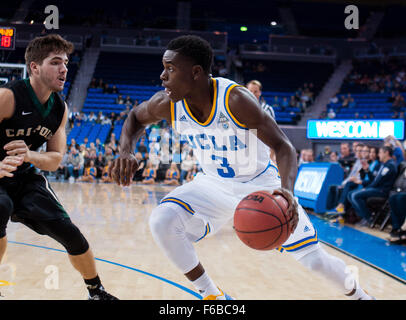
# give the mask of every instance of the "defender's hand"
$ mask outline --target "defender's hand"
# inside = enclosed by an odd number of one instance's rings
[[[24,162],[30,162],[31,152],[29,148],[23,140],[15,140],[8,143],[4,146],[4,150],[8,151],[7,152],[7,155],[12,156],[17,156],[22,157]]]
[[[116,159],[112,163],[108,170],[108,175],[113,181],[119,185],[126,186],[130,185],[133,177],[138,168],[138,162],[133,154],[126,155],[121,155]]]
[[[23,163],[23,159],[22,157],[12,156],[6,156],[0,163],[0,178],[7,177],[12,177],[14,176],[11,172],[16,170],[18,166],[22,164]]]
[[[297,201],[292,193],[287,189],[282,188],[278,188],[273,191],[274,196],[275,195],[280,195],[284,197],[287,200],[288,204],[287,214],[290,218],[289,221],[289,225],[291,233],[293,233],[296,228],[299,219],[298,216],[298,205]]]

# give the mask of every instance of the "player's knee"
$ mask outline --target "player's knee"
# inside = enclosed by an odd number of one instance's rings
[[[74,225],[70,219],[61,220],[59,225],[57,235],[52,237],[64,246],[69,255],[80,255],[85,253],[89,249],[89,245],[86,239],[77,227],[78,226]]]
[[[14,208],[12,200],[7,196],[5,195],[0,195],[0,238],[2,238],[7,235],[6,234],[6,229],[8,221],[12,213]]]
[[[176,219],[176,212],[170,208],[161,205],[155,208],[152,212],[149,219],[149,223],[150,229],[154,237],[160,237],[171,233],[176,232],[174,226],[174,222]]]
[[[313,271],[319,272],[323,270],[324,268],[324,261],[325,261],[321,253],[321,249],[317,249],[304,256],[298,260],[300,263],[309,269]]]

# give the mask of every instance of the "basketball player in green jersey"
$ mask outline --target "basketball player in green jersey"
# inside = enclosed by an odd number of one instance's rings
[[[36,173],[35,168],[47,171],[56,171],[66,150],[66,138],[65,127],[67,119],[67,106],[58,93],[63,90],[67,72],[68,55],[73,52],[73,44],[55,34],[33,39],[26,48],[25,58],[29,75],[28,79],[13,81],[0,88],[0,237],[0,262],[5,252],[7,243],[6,229],[9,218],[15,222],[21,222],[39,234],[50,236],[65,247],[72,265],[81,274],[88,289],[90,300],[116,300],[116,298],[105,291],[98,276],[93,254],[87,241],[78,228],[74,225],[50,186],[45,176]],[[45,143],[47,147],[46,152],[35,151]]]
[[[214,234],[232,219],[235,208],[243,197],[254,191],[264,190],[283,195],[289,203],[288,212],[291,235],[281,248],[293,256],[297,261],[335,283],[342,293],[354,299],[372,299],[359,285],[355,276],[348,273],[346,264],[340,259],[327,253],[319,243],[316,231],[304,210],[292,195],[297,172],[296,152],[291,143],[272,118],[262,110],[255,96],[245,88],[228,79],[211,77],[212,49],[208,42],[196,36],[182,36],[170,41],[162,59],[163,71],[160,75],[164,89],[131,111],[124,124],[120,140],[120,157],[114,160],[109,173],[115,182],[125,186],[130,184],[138,164],[134,154],[136,144],[146,125],[165,119],[172,124],[173,129],[184,136],[193,147],[193,151],[202,167],[204,174],[199,174],[191,181],[171,191],[152,212],[149,221],[152,235],[159,246],[172,263],[187,277],[206,300],[223,300],[232,298],[217,287],[199,261],[193,243]],[[277,167],[270,160],[270,149],[275,151]],[[258,133],[252,137],[250,129]]]

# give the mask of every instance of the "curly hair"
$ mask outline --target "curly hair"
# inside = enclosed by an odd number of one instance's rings
[[[171,50],[179,53],[184,56],[189,58],[198,65],[200,65],[207,74],[211,74],[211,68],[213,61],[213,51],[209,42],[198,36],[192,35],[184,35],[171,40],[167,46],[167,50]]]

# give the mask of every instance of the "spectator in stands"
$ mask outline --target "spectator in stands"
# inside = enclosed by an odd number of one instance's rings
[[[355,161],[355,155],[351,153],[350,147],[349,143],[345,142],[344,142],[340,144],[340,151],[339,162],[342,167],[344,171],[344,177],[346,177],[349,173],[353,164]]]
[[[139,151],[135,155],[136,158],[138,163],[138,169],[135,174],[133,178],[134,181],[142,181],[143,177],[143,172],[145,168],[146,164],[146,160]]]
[[[97,169],[97,178],[101,178],[102,177],[102,173],[106,165],[106,161],[103,154],[100,151],[100,154],[99,152],[95,161],[95,166]]]
[[[382,165],[375,179],[365,188],[356,191],[350,194],[349,199],[358,216],[361,220],[358,225],[361,226],[369,226],[371,214],[366,204],[366,200],[371,197],[380,197],[387,198],[397,176],[397,170],[396,165],[392,158],[393,154],[392,147],[384,146],[379,149],[379,158]]]
[[[319,154],[316,158],[316,161],[321,162],[329,162],[330,158],[330,155],[332,151],[330,146],[325,146],[324,149],[324,151]]]
[[[194,162],[190,153],[184,158],[180,165],[181,170],[180,175],[180,184],[182,184],[184,180],[185,180],[188,173],[192,168],[194,164]]]
[[[391,147],[393,151],[393,158],[395,161],[396,165],[398,165],[405,160],[405,152],[402,145],[394,136],[390,135],[384,139],[384,145]]]
[[[112,147],[106,146],[105,151],[105,160],[106,162],[110,160],[114,160],[115,156],[114,157],[113,150],[110,148]]]
[[[109,87],[109,84],[105,83],[103,87],[103,93],[106,94],[111,94],[112,92],[112,88]]]
[[[91,82],[90,83],[88,88],[97,88],[98,85],[97,82],[96,78],[92,78]]]
[[[350,108],[354,108],[356,107],[356,103],[354,99],[354,97],[353,99],[352,97],[348,99],[348,107]]]
[[[262,83],[257,80],[250,80],[246,85],[247,89],[256,97],[264,111],[265,111],[273,118],[275,118],[275,113],[272,107],[266,103],[265,99],[262,98]]]
[[[337,212],[342,213],[348,209],[349,202],[348,201],[348,194],[352,191],[359,188],[360,184],[361,184],[359,172],[362,167],[362,163],[366,163],[369,159],[369,149],[363,152],[365,145],[361,144],[356,144],[356,161],[352,167],[351,171],[348,177],[342,182],[341,187],[342,190],[338,202],[336,209]]]
[[[77,149],[79,148],[79,145],[77,144],[75,139],[73,138],[72,137],[70,144],[68,146],[69,148],[73,147]]]
[[[111,93],[115,94],[119,94],[119,91],[117,87],[115,86],[117,85],[113,85],[113,87],[111,89]]]
[[[391,95],[387,100],[388,103],[394,103],[396,99],[396,92],[394,91],[392,91]]]
[[[330,97],[330,103],[332,104],[336,104],[339,102],[339,98],[337,96],[338,91],[331,99]]]
[[[330,157],[329,162],[334,163],[338,163],[338,158],[339,160],[338,153],[336,151],[332,151],[330,154]]]
[[[60,163],[56,172],[55,175],[56,180],[60,180],[59,179],[62,175],[63,180],[66,180],[68,177],[68,171],[67,167],[68,163],[68,159],[69,155],[68,152],[65,152],[62,159],[61,163]]]
[[[104,153],[104,146],[101,142],[99,138],[96,138],[95,143],[95,148],[98,154],[100,153]]]
[[[109,167],[111,166],[112,162],[113,161],[108,161],[104,167],[103,168],[101,175],[101,181],[105,183],[111,183],[112,181],[108,174]]]
[[[189,170],[186,177],[186,181],[188,182],[192,181],[198,172],[198,169],[196,164],[194,164],[191,170]]]
[[[77,108],[75,106],[71,112],[70,112],[68,117],[69,121],[69,125],[72,129],[75,122],[75,120],[79,117],[80,113],[79,113]]]
[[[287,97],[284,97],[282,100],[281,106],[281,110],[283,111],[287,108],[289,107],[289,101],[288,103]]]
[[[389,201],[391,213],[391,217],[392,229],[389,240],[390,242],[395,243],[406,240],[406,231],[401,229],[402,224],[405,222],[406,212],[406,162],[402,162],[399,168],[399,173],[392,189],[389,194]]]
[[[124,97],[123,99],[122,95],[118,95],[116,99],[115,98],[115,103],[118,104],[124,104],[125,102]]]
[[[166,173],[164,183],[165,184],[177,186],[179,185],[179,180],[180,174],[176,163],[172,162]]]
[[[131,108],[134,103],[134,101],[128,94],[127,97],[125,99],[124,104],[130,106]]]
[[[97,117],[95,121],[97,124],[101,124],[104,119],[104,116],[102,111],[99,111]]]
[[[93,160],[91,160],[87,166],[84,171],[84,175],[79,178],[78,181],[85,182],[95,182],[97,177],[97,169]]]
[[[153,165],[151,161],[148,160],[145,168],[142,175],[144,179],[143,178],[142,183],[147,184],[153,184],[155,183],[156,175],[156,170]]]
[[[77,179],[78,178],[83,175],[84,165],[84,159],[83,157],[76,148],[71,148],[71,151],[68,157],[67,165],[69,176],[69,178],[72,177]]]
[[[336,114],[332,108],[330,108],[328,113],[327,116],[328,119],[334,119],[336,116]]]
[[[95,122],[97,118],[93,111],[91,111],[88,116],[87,121],[91,122]]]

